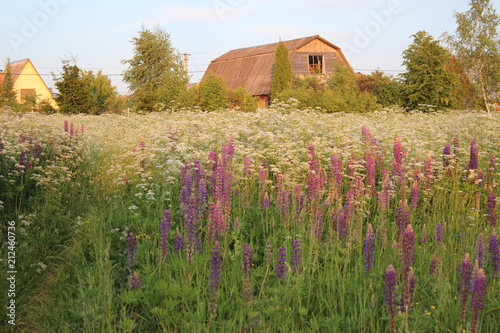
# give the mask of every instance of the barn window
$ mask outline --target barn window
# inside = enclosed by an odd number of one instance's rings
[[[309,62],[308,60],[309,68],[309,74],[322,74],[323,72],[324,66],[323,55],[309,55]]]
[[[21,92],[21,100],[25,101],[30,100],[31,100],[36,97],[35,90],[36,89],[21,89],[20,94]]]

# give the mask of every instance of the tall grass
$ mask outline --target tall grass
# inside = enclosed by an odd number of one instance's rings
[[[202,331],[225,332],[291,332],[298,331],[359,332],[405,331],[412,332],[451,332],[476,329],[482,332],[498,332],[499,286],[494,253],[489,253],[489,237],[500,232],[492,214],[498,212],[498,202],[500,116],[493,114],[454,112],[432,114],[381,112],[361,116],[272,109],[250,114],[231,112],[85,116],[52,116],[2,114],[1,141],[2,227],[8,220],[29,221],[19,240],[20,287],[17,327],[2,324],[7,331],[74,332],[179,332]],[[461,263],[467,252],[473,260],[478,256],[478,235],[482,233],[485,241],[485,263],[486,289],[483,309],[475,306],[479,296],[467,295],[465,315],[461,313]],[[19,172],[21,152],[29,156],[30,146],[19,136],[33,137],[32,144],[40,143],[48,157],[32,161],[36,164]],[[390,264],[396,272],[394,312],[388,311],[386,272]],[[160,225],[167,209],[170,215],[168,238],[161,234]],[[131,263],[127,241],[131,236],[136,240],[135,261]],[[365,246],[369,223],[372,227],[372,247]],[[367,269],[367,257],[374,263]]]

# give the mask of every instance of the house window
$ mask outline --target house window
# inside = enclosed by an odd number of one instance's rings
[[[322,74],[324,69],[323,55],[309,55],[309,59],[308,63],[309,67],[309,74]]]
[[[36,97],[35,90],[36,89],[21,89],[21,100],[23,101],[32,100]]]

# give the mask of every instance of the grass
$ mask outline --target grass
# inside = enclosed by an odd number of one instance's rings
[[[301,331],[376,332],[389,331],[390,318],[384,299],[384,274],[389,264],[396,268],[398,303],[403,287],[402,242],[396,234],[396,207],[405,201],[410,205],[412,184],[419,185],[418,204],[409,210],[409,221],[415,232],[413,269],[417,280],[410,313],[397,313],[394,319],[397,332],[453,332],[471,329],[470,315],[460,324],[460,275],[456,272],[466,252],[475,258],[478,233],[485,235],[487,290],[479,327],[480,332],[498,332],[499,282],[487,243],[491,233],[500,231],[491,223],[487,200],[490,190],[498,197],[499,161],[489,157],[498,157],[500,115],[457,111],[431,114],[416,113],[378,112],[365,115],[269,110],[250,114],[228,112],[133,115],[72,116],[27,114],[20,116],[3,111],[0,129],[1,221],[4,230],[8,221],[15,221],[17,238],[16,327],[2,321],[2,330],[34,332],[294,332]],[[211,295],[210,288],[213,237],[220,240],[222,261],[219,290]],[[367,272],[363,263],[363,243],[368,223],[372,223],[375,233],[374,268]],[[171,212],[168,259],[161,260],[159,227],[165,209]],[[246,293],[242,267],[244,243],[252,247],[251,294]],[[394,138],[399,137],[404,154],[404,178],[394,172]],[[137,263],[127,264],[126,239],[132,231],[137,240]],[[342,184],[336,188],[329,160],[333,154],[341,158]],[[376,191],[368,191],[367,154],[375,156]],[[286,247],[286,270],[283,280],[276,277],[277,252],[279,247]],[[298,272],[292,272],[292,240],[301,239],[301,262]],[[383,189],[383,172],[390,176],[388,209],[381,209],[378,195]],[[469,172],[467,168],[472,138],[479,149],[479,168]],[[443,146],[457,139],[451,166],[443,166]],[[178,231],[184,237],[185,249],[177,252],[173,244]],[[340,212],[348,215],[345,239],[341,234]],[[130,277],[138,273],[142,287],[130,288]],[[443,241],[435,240],[436,224],[444,225]],[[428,272],[433,258],[440,260],[435,273]],[[6,305],[10,298],[2,292],[1,303]],[[215,298],[216,311],[208,311]],[[262,208],[265,199],[269,198],[269,208]],[[27,163],[19,163],[23,152]],[[2,274],[2,291],[7,286]],[[422,241],[426,229],[427,241]]]

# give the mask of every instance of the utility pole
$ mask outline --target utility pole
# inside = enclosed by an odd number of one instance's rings
[[[190,54],[186,53],[184,53],[184,67],[186,74],[188,73],[189,69],[189,58]]]

